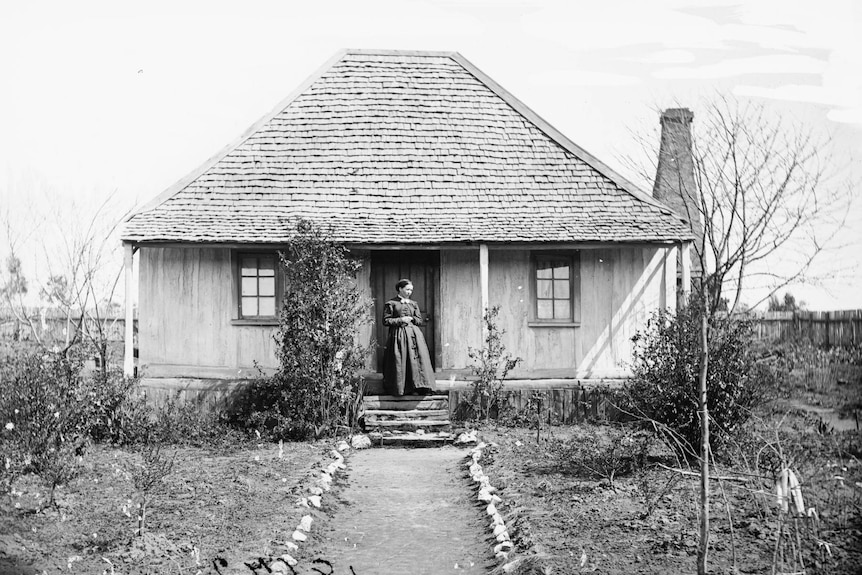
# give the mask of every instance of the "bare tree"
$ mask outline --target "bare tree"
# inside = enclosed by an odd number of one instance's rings
[[[692,113],[686,109],[671,109],[662,114],[662,133],[659,157],[644,174],[649,181],[655,173],[654,194],[690,222],[694,237],[693,291],[691,304],[702,306],[699,340],[700,368],[692,384],[698,391],[698,413],[701,428],[700,463],[700,538],[696,570],[700,575],[708,571],[710,454],[711,449],[707,387],[708,354],[712,315],[725,306],[731,313],[739,306],[742,293],[748,287],[768,287],[768,292],[755,306],[792,283],[807,279],[813,261],[835,243],[837,234],[845,227],[852,199],[852,185],[834,181],[828,138],[818,138],[813,131],[770,114],[763,106],[719,96],[706,105],[692,132]]]
[[[717,96],[701,108],[692,124],[691,146],[678,146],[667,151],[673,157],[660,159],[656,180],[677,178],[675,185],[684,202],[673,207],[691,222],[696,232],[694,269],[704,269],[704,285],[709,291],[710,310],[714,312],[725,307],[732,312],[738,308],[742,294],[748,288],[763,288],[764,295],[751,305],[756,306],[790,284],[815,279],[811,273],[812,263],[827,250],[838,248],[837,235],[845,227],[853,199],[851,182],[839,180],[841,171],[830,152],[830,139],[804,126],[777,115],[761,104]],[[624,160],[650,180],[656,172],[655,159],[647,164]],[[680,168],[667,175],[661,167],[662,163]]]
[[[116,215],[114,194],[110,194],[94,210],[84,210],[76,206],[60,206],[57,202],[47,201],[43,204],[53,206],[39,215],[40,220],[14,221],[8,212],[4,215],[4,225],[10,240],[10,252],[7,263],[7,275],[0,291],[4,304],[20,322],[29,327],[33,338],[41,347],[65,354],[72,346],[82,341],[92,348],[98,358],[102,374],[106,375],[108,354],[108,332],[114,296],[122,270],[122,259],[117,255],[119,243],[114,236],[123,215]],[[33,305],[38,302],[60,311],[66,318],[65,341],[60,344],[42,339],[32,312]],[[36,260],[42,273],[28,282],[22,270],[21,259],[24,251]],[[28,234],[26,242],[11,242],[15,229],[23,227],[41,232]],[[38,294],[27,288],[31,286],[38,288]]]

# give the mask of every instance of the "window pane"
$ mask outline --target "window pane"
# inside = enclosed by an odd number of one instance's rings
[[[253,257],[243,257],[241,263],[241,275],[246,276],[257,276],[257,258]]]
[[[552,280],[537,279],[537,298],[545,298],[549,299],[553,297],[551,289],[552,284]]]
[[[242,296],[254,296],[258,294],[257,287],[257,283],[258,281],[256,277],[242,277]]]
[[[275,316],[275,297],[260,297],[259,300],[259,316]]]
[[[554,280],[554,299],[564,299],[568,300],[570,296],[569,290],[570,284],[569,280]]]
[[[571,313],[570,302],[567,300],[554,300],[554,310],[553,314],[555,319],[571,319]]]
[[[553,275],[555,279],[569,279],[569,266],[565,265],[561,262],[557,262],[555,267],[553,271]]]
[[[545,278],[549,279],[552,278],[553,266],[553,262],[543,261],[538,261],[536,270],[537,278]]]
[[[275,259],[270,257],[260,257],[259,260],[259,276],[275,276]]]
[[[537,319],[553,319],[553,313],[552,300],[539,300],[537,303]]]
[[[241,302],[242,316],[258,316],[258,299],[255,297],[242,297]]]
[[[261,277],[258,284],[259,286],[259,295],[264,296],[275,296],[275,277]]]

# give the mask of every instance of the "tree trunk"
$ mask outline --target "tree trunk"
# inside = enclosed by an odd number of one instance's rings
[[[709,538],[709,425],[707,397],[707,373],[709,357],[708,350],[708,333],[709,299],[708,291],[704,285],[702,291],[703,305],[701,324],[701,338],[699,385],[699,408],[701,423],[701,479],[700,492],[701,507],[700,538],[698,550],[697,567],[698,575],[706,575]]]

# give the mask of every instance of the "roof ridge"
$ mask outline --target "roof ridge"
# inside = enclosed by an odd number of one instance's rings
[[[403,56],[420,56],[449,57],[460,56],[459,52],[451,51],[415,50],[383,49],[367,49],[353,48],[344,50],[345,55],[380,55]]]

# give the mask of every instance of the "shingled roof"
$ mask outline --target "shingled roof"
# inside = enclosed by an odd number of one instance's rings
[[[328,225],[338,241],[363,244],[442,244],[464,242],[669,242],[692,238],[690,228],[669,210],[563,136],[458,53],[349,50],[339,54],[231,145],[127,219],[122,239],[133,242],[283,243],[289,238],[293,222],[300,217]]]

